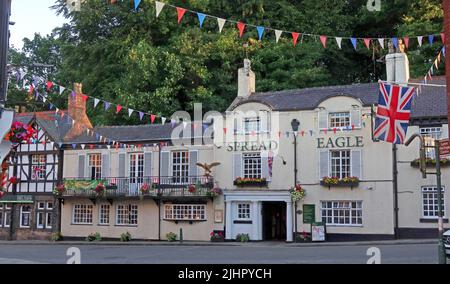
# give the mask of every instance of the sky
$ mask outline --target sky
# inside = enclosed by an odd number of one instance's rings
[[[55,3],[55,0],[12,0],[12,5],[11,20],[16,24],[10,27],[11,32],[10,45],[16,48],[22,48],[23,44],[22,39],[26,37],[33,38],[35,33],[39,33],[44,36],[51,33],[54,28],[62,25],[66,20],[61,16],[57,16],[54,10],[49,8]]]

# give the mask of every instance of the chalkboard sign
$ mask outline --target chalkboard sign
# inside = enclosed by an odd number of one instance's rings
[[[312,242],[322,242],[326,241],[326,228],[325,223],[321,222],[316,222],[318,223],[313,223],[311,226],[311,238]]]
[[[306,224],[311,224],[315,222],[315,205],[307,204],[303,204],[303,223]]]

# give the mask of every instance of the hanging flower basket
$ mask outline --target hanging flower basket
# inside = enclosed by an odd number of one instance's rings
[[[60,184],[54,188],[53,193],[56,196],[62,196],[66,190],[65,186],[64,184]]]
[[[206,193],[208,197],[215,198],[223,194],[223,192],[221,188],[214,188],[212,189],[207,191],[207,193]]]
[[[193,194],[196,193],[197,189],[196,190],[196,185],[189,185],[188,188],[189,193]]]
[[[34,128],[21,122],[15,121],[12,125],[10,130],[7,134],[6,133],[5,140],[9,141],[14,144],[19,144],[23,142],[27,143],[31,141],[34,138],[36,138],[36,132]]]
[[[102,196],[106,189],[106,187],[102,184],[104,183],[100,183],[96,186],[95,191],[96,192],[98,196]]]
[[[145,183],[140,187],[140,191],[141,195],[145,195],[149,194],[151,187],[149,184]]]
[[[295,202],[300,201],[304,199],[306,195],[306,191],[302,188],[300,184],[297,184],[296,186],[290,189],[291,198],[293,202]]]

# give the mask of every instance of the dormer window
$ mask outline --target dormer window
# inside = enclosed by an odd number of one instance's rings
[[[347,128],[351,126],[351,123],[350,112],[331,112],[333,113],[329,113],[329,126],[331,129],[338,128]]]

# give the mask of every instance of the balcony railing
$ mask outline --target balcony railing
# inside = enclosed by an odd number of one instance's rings
[[[96,198],[100,196],[104,198],[135,197],[140,197],[144,196],[155,197],[208,197],[211,189],[214,187],[214,179],[207,177],[182,177],[173,176],[169,177],[148,177],[126,178],[104,178],[96,180],[92,180],[76,178],[64,178],[65,191],[60,195],[63,197],[83,197]],[[100,184],[105,185],[105,190],[101,193],[96,192],[96,187]],[[149,187],[148,192],[142,194],[141,189],[146,183]]]

